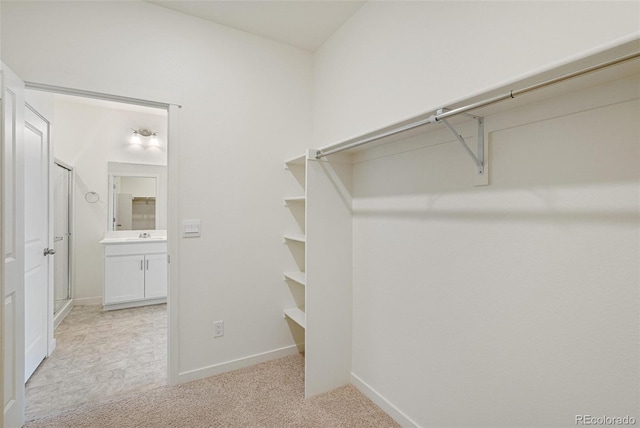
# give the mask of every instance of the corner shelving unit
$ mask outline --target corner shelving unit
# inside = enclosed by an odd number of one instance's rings
[[[303,330],[305,366],[305,396],[310,397],[349,384],[351,379],[352,242],[351,180],[352,168],[351,159],[341,155],[317,160],[313,150],[285,162],[285,167],[298,182],[290,191],[294,195],[283,198],[285,204],[298,226],[290,226],[283,236],[297,269],[285,269],[283,275],[297,306],[285,308],[283,312],[290,325],[294,339]]]
[[[301,192],[303,194],[284,198],[284,206],[288,207],[298,226],[292,226],[293,232],[284,234],[283,237],[286,244],[288,244],[294,260],[296,260],[297,270],[284,272],[283,274],[285,281],[292,283],[293,288],[294,300],[297,306],[284,309],[284,316],[292,321],[304,330],[306,326],[305,302],[306,298],[305,292],[306,278],[305,268],[306,258],[306,248],[305,223],[306,211],[305,207],[306,197],[306,191],[305,187],[306,179],[306,155],[302,155],[289,160],[285,161],[285,167],[297,181],[295,193]],[[300,348],[304,349],[304,343],[306,340],[306,331],[301,335],[305,337],[303,343],[298,344]],[[296,295],[305,297],[295,298]]]
[[[292,260],[289,264],[297,267],[287,266],[282,272],[293,298],[283,311],[295,340],[302,333],[304,345],[305,397],[310,397],[351,383],[353,288],[353,217],[352,178],[354,159],[346,151],[374,141],[378,143],[396,141],[428,131],[418,128],[425,124],[438,122],[449,116],[492,104],[495,100],[510,99],[516,92],[523,94],[540,86],[535,75],[520,81],[524,88],[495,97],[497,90],[487,93],[488,100],[474,103],[455,113],[460,107],[448,111],[440,110],[434,117],[423,115],[335,145],[316,150],[308,150],[305,154],[285,161],[285,167],[298,182],[299,186],[288,186],[284,203],[298,224],[282,232]],[[484,156],[482,180],[476,180],[476,184],[485,186],[488,182],[486,158]],[[484,144],[476,147],[488,155],[488,141],[479,122],[477,129],[483,133]],[[624,49],[633,49],[633,58],[640,57],[635,40],[626,44]],[[595,57],[613,55],[612,51],[622,49],[618,46],[610,52],[594,55],[589,61],[601,61]],[[558,95],[558,88],[551,88],[542,98]],[[594,86],[599,78],[594,73],[594,78],[585,80],[589,86]],[[484,111],[489,114],[498,111],[493,107]],[[469,150],[463,138],[455,138]],[[575,91],[575,86],[568,85],[566,91]],[[592,71],[602,68],[598,65],[587,69]],[[619,75],[620,71],[612,71],[608,76]],[[556,79],[543,83],[550,86]],[[541,75],[550,76],[551,71],[546,71]],[[574,72],[562,78],[574,77]],[[566,73],[566,64],[561,67]],[[523,101],[524,105],[532,101]],[[482,158],[474,155],[478,161]]]

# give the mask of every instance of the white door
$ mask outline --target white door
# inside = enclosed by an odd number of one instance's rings
[[[24,225],[23,143],[24,121],[24,83],[2,63],[0,63],[1,85],[0,92],[2,111],[0,124],[1,130],[1,144],[0,151],[2,170],[0,181],[2,181],[2,237],[0,245],[4,259],[1,285],[4,302],[2,309],[2,368],[2,401],[4,408],[4,427],[21,427],[24,422],[24,319]]]
[[[167,263],[167,254],[153,254],[145,256],[145,299],[158,298],[163,298],[167,296],[167,274],[168,270]]]
[[[49,296],[50,272],[49,266],[52,255],[52,239],[49,235],[49,177],[50,169],[49,154],[50,150],[49,123],[27,105],[25,112],[24,153],[25,211],[25,381],[29,378],[47,355],[48,321],[50,314]]]

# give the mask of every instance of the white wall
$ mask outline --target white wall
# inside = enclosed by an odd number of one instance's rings
[[[640,132],[636,123],[640,113],[638,75],[617,91],[604,91],[597,100],[606,106],[597,108],[584,97],[574,99],[571,109],[548,103],[486,118],[490,139],[490,187],[473,188],[474,165],[446,132],[397,144],[398,154],[378,153],[354,166],[354,252],[353,373],[421,426],[491,427],[540,426],[575,426],[575,414],[640,416],[638,311],[640,251],[638,237]]]
[[[316,52],[314,66],[314,139],[316,146],[331,144],[449,104],[540,69],[621,37],[640,32],[640,2],[523,1],[374,1],[367,3]]]
[[[172,264],[172,269],[179,269],[179,370],[183,373],[295,344],[282,314],[288,292],[280,274],[285,249],[281,241],[281,232],[288,219],[282,203],[284,183],[283,158],[300,153],[308,146],[311,134],[311,55],[300,50],[141,2],[1,2],[2,59],[25,80],[146,99],[183,104],[179,114],[179,176],[168,178],[179,183],[178,219],[201,219],[202,238],[179,241],[180,266]],[[213,340],[212,321],[225,320],[225,337]]]
[[[489,117],[491,174],[489,187],[473,187],[474,164],[445,130],[360,153],[354,168],[353,374],[395,408],[406,423],[429,427],[575,426],[575,414],[639,416],[638,296],[640,247],[638,239],[639,182],[638,76],[622,84],[565,101],[555,101]],[[369,2],[317,52],[314,68],[314,142],[320,147],[439,107],[557,62],[638,30],[638,3],[474,2]],[[474,135],[473,128],[463,128],[464,135]]]

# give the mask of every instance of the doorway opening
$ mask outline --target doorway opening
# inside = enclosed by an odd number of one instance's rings
[[[168,314],[166,302],[168,298],[167,231],[168,203],[168,109],[94,98],[27,89],[27,97],[32,92],[39,98],[47,98],[53,112],[52,127],[54,131],[52,168],[54,268],[50,302],[52,306],[55,349],[39,366],[26,384],[26,421],[32,419],[120,395],[168,384]],[[142,296],[129,296],[114,306],[104,285],[108,278],[105,241],[116,239],[120,236],[128,240],[142,235],[154,238],[154,244],[164,242],[164,249],[143,256]],[[129,186],[130,202],[143,208],[128,214],[136,219],[129,228],[113,230],[107,226],[114,224],[109,204],[113,194],[109,181],[113,163],[125,171],[122,175],[143,176],[148,169],[162,170],[153,195],[147,195],[143,186]],[[153,129],[156,139],[153,145],[131,139],[137,129]],[[151,279],[150,265],[155,268],[152,299],[145,295],[145,276]],[[154,204],[154,216],[145,211],[151,199]],[[112,260],[123,261],[129,255],[117,255]],[[125,278],[125,287],[130,288],[132,282]]]

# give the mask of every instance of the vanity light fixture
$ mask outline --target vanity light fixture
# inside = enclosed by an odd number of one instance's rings
[[[131,143],[137,145],[143,144],[142,143],[140,136],[145,137],[151,137],[149,144],[151,146],[160,146],[157,137],[157,133],[145,128],[140,129],[133,129],[133,134],[131,138]]]

